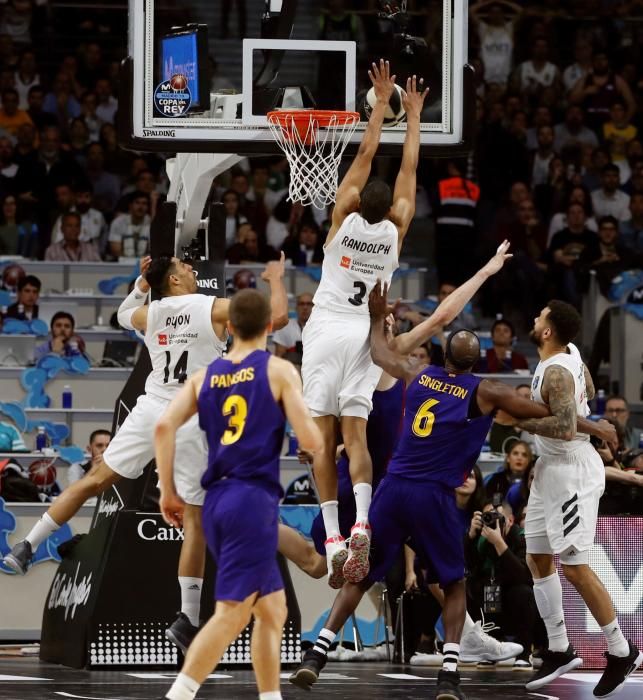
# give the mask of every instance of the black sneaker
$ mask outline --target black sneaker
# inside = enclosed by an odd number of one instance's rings
[[[436,700],[466,700],[466,696],[460,688],[460,674],[457,672],[448,671],[441,669],[438,674],[437,681]]]
[[[3,560],[4,564],[17,574],[21,575],[25,575],[31,566],[31,562],[33,557],[33,553],[31,545],[28,541],[24,540],[19,542],[12,548],[11,552],[6,555]]]
[[[573,646],[570,644],[565,652],[555,652],[548,650],[542,652],[542,665],[529,682],[525,683],[525,688],[530,691],[536,690],[546,685],[566,673],[582,665],[583,660],[577,656]]]
[[[192,625],[189,619],[182,611],[177,618],[165,632],[165,637],[176,646],[185,654],[189,646],[199,631],[199,627]]]
[[[299,667],[289,678],[290,682],[301,689],[310,690],[319,677],[321,671],[327,663],[327,656],[311,648],[305,652],[303,659]]]
[[[629,645],[630,653],[625,657],[620,657],[612,655],[608,652],[604,654],[607,660],[606,668],[593,692],[595,697],[604,698],[617,693],[625,683],[629,675],[638,669],[643,661],[643,654],[630,640]]]

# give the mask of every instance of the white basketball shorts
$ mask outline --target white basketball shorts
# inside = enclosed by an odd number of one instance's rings
[[[525,527],[525,535],[528,554],[560,554],[562,562],[567,564],[586,563],[579,555],[590,551],[594,541],[600,499],[605,489],[605,472],[602,460],[594,448],[588,442],[569,454],[552,456],[542,456],[536,461],[534,477],[528,500]]]
[[[170,401],[147,395],[141,395],[133,409],[122,424],[103,455],[104,461],[110,469],[125,478],[136,479],[143,473],[145,467],[154,457],[154,426],[167,407]],[[207,448],[204,434],[198,425],[198,415],[195,415],[177,431],[174,470],[175,485],[178,493],[187,504],[199,506],[203,505],[205,494],[200,484],[201,478],[207,466]]]
[[[373,363],[371,358],[369,337],[370,329],[370,317],[366,315],[336,313],[315,307],[302,333],[303,352],[302,373],[304,400],[313,416],[333,415],[337,417],[352,416],[367,419],[372,407],[372,395],[383,371]]]

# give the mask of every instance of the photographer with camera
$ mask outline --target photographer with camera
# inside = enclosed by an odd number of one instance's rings
[[[615,418],[609,417],[605,419],[615,426],[618,441],[618,445],[616,449],[592,435],[590,441],[602,458],[605,469],[605,477],[606,481],[605,490],[600,500],[599,511],[601,515],[613,515],[624,514],[639,515],[643,514],[643,460],[639,459],[643,452],[639,449],[627,449],[627,434],[624,426]]]
[[[492,620],[507,634],[512,635],[523,648],[523,652],[516,660],[514,667],[518,669],[531,670],[529,658],[534,643],[545,643],[545,631],[535,603],[532,577],[526,563],[526,546],[523,531],[515,524],[511,506],[507,502],[501,503],[496,499],[485,502],[482,511],[474,512],[465,541],[465,552],[469,573],[467,580],[467,602],[470,613],[475,616],[482,609],[486,620]]]

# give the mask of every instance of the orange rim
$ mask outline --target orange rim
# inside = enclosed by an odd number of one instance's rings
[[[293,131],[295,129],[301,141],[307,145],[314,143],[318,127],[328,127],[333,122],[340,127],[360,120],[360,115],[356,112],[332,110],[276,110],[267,113],[268,121],[274,125],[279,125],[285,138],[290,141],[295,140]]]

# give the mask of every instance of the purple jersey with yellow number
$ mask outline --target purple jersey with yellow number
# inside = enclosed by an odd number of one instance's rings
[[[285,418],[282,408],[275,400],[269,384],[267,368],[271,355],[264,350],[255,350],[240,362],[235,362],[222,358],[217,359],[209,365],[198,399],[199,425],[206,434],[208,445],[208,466],[201,482],[203,488],[207,490],[225,478],[261,485],[279,497],[283,496],[279,476],[279,461],[285,430]]]
[[[492,415],[481,416],[476,403],[476,392],[481,379],[471,374],[454,374],[439,366],[428,366],[410,384],[406,393],[404,424],[397,448],[389,464],[387,473],[410,480],[439,483],[445,486],[454,488],[461,486],[478,459],[483,444],[492,422]]]

